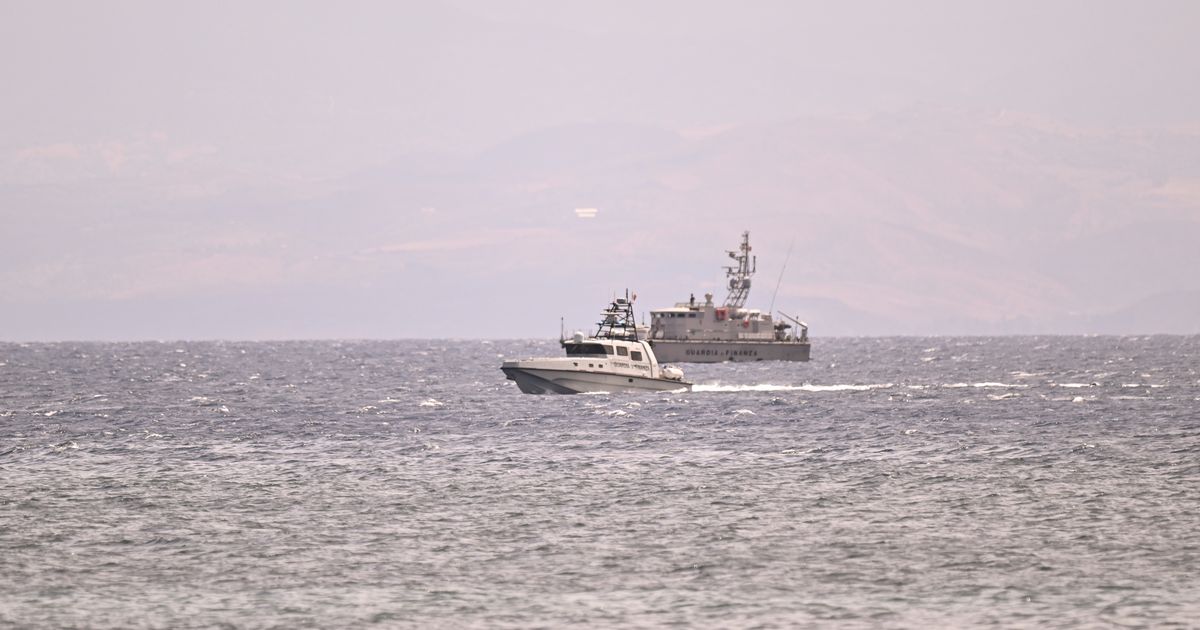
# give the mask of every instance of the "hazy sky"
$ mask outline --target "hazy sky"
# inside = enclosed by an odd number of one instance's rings
[[[1040,173],[1070,178],[1072,215],[1061,226],[1127,224],[1148,198],[1166,189],[1172,205],[1146,201],[1159,224],[1199,221],[1195,143],[1200,125],[1200,3],[1192,2],[566,2],[7,2],[0,3],[0,230],[9,244],[0,255],[0,339],[272,338],[555,335],[558,314],[585,316],[606,299],[594,287],[661,286],[648,309],[718,282],[721,250],[734,245],[741,228],[763,235],[776,265],[800,224],[811,225],[816,215],[790,218],[761,208],[805,205],[768,164],[741,179],[716,182],[698,170],[698,160],[733,159],[735,140],[774,126],[862,120],[889,134],[888,116],[920,115],[931,147],[958,116],[1029,120],[1029,130],[1053,126],[1063,145],[1007,144],[996,150],[1012,167],[981,160],[979,184],[962,183],[962,199],[986,208],[1036,186],[1048,190],[1036,203],[1057,203],[1042,179],[1002,176],[1031,163],[1054,162]],[[900,167],[882,167],[871,174],[894,183],[894,198],[917,217],[931,203],[943,218],[928,233],[953,234],[955,199],[915,200]],[[837,171],[848,191],[879,152],[833,134],[808,148],[855,165]],[[1086,201],[1105,176],[1147,182],[1124,208]],[[675,207],[687,237],[634,235],[657,207]],[[715,199],[758,199],[737,217],[689,218],[684,207]],[[861,312],[887,309],[816,289],[792,293],[797,312],[825,298]],[[869,317],[856,326],[825,325],[843,335],[939,331],[898,320],[875,329]],[[1053,305],[1063,313],[1104,315],[1136,301],[1090,304],[1082,292],[1078,302]],[[605,263],[611,245],[646,253],[632,269]],[[607,137],[606,163],[576,162],[572,142],[598,156]],[[949,293],[912,303],[912,318],[937,309]],[[565,239],[596,254],[565,263]],[[585,137],[554,135],[578,125],[612,129]],[[638,187],[641,167],[660,173],[653,189]],[[573,208],[595,206],[596,219],[577,219]],[[818,185],[803,198],[840,199]],[[979,223],[964,206],[960,233]],[[951,332],[989,332],[960,322]],[[1072,133],[1090,138],[1086,148],[1069,142]],[[435,250],[450,252],[443,258],[409,255]],[[1003,296],[980,312],[1014,302]],[[412,308],[423,316],[398,322]],[[1026,142],[1012,133],[1002,143]]]
[[[915,103],[1018,109],[1100,126],[1193,123],[1200,104],[1200,55],[1195,54],[1200,7],[1193,2],[946,2],[756,2],[736,7],[724,2],[523,2],[317,3],[5,2],[0,29],[6,117],[5,144],[12,149],[49,142],[96,142],[162,132],[196,142],[231,143],[269,154],[267,143],[321,151],[331,160],[412,150],[476,150],[536,127],[589,120],[644,122],[684,129],[792,118],[800,115],[870,113]]]

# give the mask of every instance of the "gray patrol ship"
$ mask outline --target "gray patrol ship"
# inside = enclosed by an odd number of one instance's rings
[[[728,361],[742,362],[771,360],[786,361],[809,361],[810,347],[807,324],[794,317],[779,312],[784,321],[774,322],[770,313],[744,308],[756,268],[756,257],[750,256],[749,232],[744,232],[739,250],[726,252],[738,264],[725,267],[729,292],[722,305],[714,305],[712,293],[705,294],[703,302],[697,302],[693,294],[689,301],[677,303],[674,307],[652,310],[648,338],[659,361],[678,363],[710,363]]]

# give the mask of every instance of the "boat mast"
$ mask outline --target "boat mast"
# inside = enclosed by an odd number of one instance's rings
[[[602,314],[595,337],[625,340],[638,341],[636,326],[636,320],[628,290],[626,288],[626,298],[616,298]]]
[[[743,307],[748,296],[751,284],[751,276],[756,272],[756,257],[750,256],[749,231],[743,231],[742,240],[738,251],[727,251],[729,257],[737,261],[737,266],[724,266],[728,279],[729,292],[724,305],[735,310]]]

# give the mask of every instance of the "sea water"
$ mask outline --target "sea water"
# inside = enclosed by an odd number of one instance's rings
[[[524,396],[497,369],[503,359],[560,353],[555,341],[204,342],[0,344],[0,626],[21,628],[506,627],[738,627],[1195,626],[1200,620],[1200,337],[815,338],[811,363],[683,364],[692,392]]]

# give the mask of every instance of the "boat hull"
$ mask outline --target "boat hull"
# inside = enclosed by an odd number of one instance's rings
[[[737,362],[772,361],[809,361],[811,345],[805,342],[751,341],[693,341],[663,340],[659,339],[650,341],[658,360],[667,363],[715,363],[728,361]]]
[[[509,380],[513,380],[522,392],[530,394],[571,394],[593,392],[661,391],[691,390],[691,383],[678,380],[595,372],[526,367],[505,364],[501,369]]]

